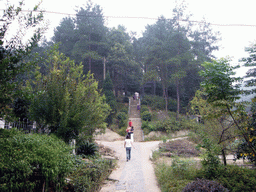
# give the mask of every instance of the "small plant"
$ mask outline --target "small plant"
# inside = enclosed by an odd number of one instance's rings
[[[146,111],[144,111],[141,115],[142,120],[145,121],[151,121],[152,116],[150,112]]]
[[[90,141],[84,141],[86,142],[82,142],[81,145],[80,143],[77,149],[77,154],[80,155],[91,156],[95,155],[98,150],[98,148],[96,144],[94,143],[88,142]]]
[[[196,191],[205,192],[226,192],[230,191],[222,186],[222,185],[215,181],[213,181],[202,179],[195,179],[197,180],[190,183],[184,188],[182,192],[192,192]]]

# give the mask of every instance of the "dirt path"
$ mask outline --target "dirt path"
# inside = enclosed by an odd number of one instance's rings
[[[116,155],[119,159],[117,169],[112,172],[107,183],[102,187],[101,192],[112,192],[116,191],[135,192],[160,192],[154,172],[153,164],[149,158],[152,151],[158,147],[159,141],[149,142],[134,142],[135,149],[132,149],[131,160],[127,162],[126,161],[124,144],[123,141],[116,141],[112,142],[104,141],[98,141],[98,143],[108,147],[116,151]]]
[[[152,161],[150,159],[151,154],[154,149],[158,148],[159,141],[149,142],[138,142],[143,140],[143,136],[141,128],[140,110],[137,110],[137,104],[141,104],[139,100],[134,100],[130,97],[129,108],[129,118],[132,122],[134,127],[134,143],[135,149],[132,148],[131,155],[131,160],[127,162],[126,159],[126,152],[124,146],[124,137],[121,141],[119,136],[109,130],[104,134],[96,138],[97,143],[105,146],[110,148],[115,151],[115,155],[119,158],[117,167],[111,174],[106,182],[106,184],[102,187],[101,192],[113,192],[117,191],[122,192],[160,192],[155,175]]]

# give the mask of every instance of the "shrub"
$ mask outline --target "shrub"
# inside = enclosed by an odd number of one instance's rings
[[[127,125],[127,120],[128,118],[126,113],[124,112],[119,112],[117,115],[117,117],[119,128],[124,127]]]
[[[148,111],[144,111],[141,115],[142,120],[145,121],[151,121],[152,116],[150,112]]]
[[[122,107],[120,110],[120,112],[125,112],[123,113],[128,114],[128,108],[126,107]]]
[[[117,129],[117,133],[122,136],[126,136],[126,131],[127,127],[121,127],[118,131]]]
[[[177,111],[177,101],[173,99],[169,98],[168,109],[169,110],[175,112]]]
[[[226,192],[230,191],[222,186],[222,185],[215,181],[213,181],[202,179],[196,179],[196,181],[192,181],[194,182],[188,184],[183,190],[183,192],[191,192],[195,191],[206,192]]]
[[[1,153],[0,158],[0,191],[42,191],[43,187],[46,190],[51,189],[56,191],[64,185],[65,178],[68,172],[72,169],[73,165],[71,152],[71,148],[63,141],[54,136],[34,134],[25,134],[12,129],[11,131],[3,130],[1,131],[0,148]]]
[[[88,141],[83,141],[85,142],[81,142],[77,147],[77,154],[80,155],[91,156],[95,155],[98,150],[98,148],[96,144],[94,143],[92,143]]]
[[[123,96],[123,103],[129,103],[129,99],[126,95],[124,98]]]
[[[160,121],[156,121],[156,126],[155,124],[156,130],[157,131],[161,131],[165,132],[170,133],[177,131],[184,130],[188,130],[193,129],[193,130],[197,129],[200,125],[197,124],[199,123],[194,123],[194,122],[185,118],[181,118],[178,120],[176,120],[176,118],[172,116],[172,117],[164,119],[163,119]]]
[[[141,129],[144,129],[142,130],[147,129],[149,132],[154,131],[155,131],[155,128],[153,124],[147,121],[142,121],[142,124]]]
[[[76,168],[73,170],[69,176],[70,181],[69,184],[70,184],[72,188],[73,189],[68,191],[85,192],[94,192],[99,190],[102,183],[107,177],[110,173],[111,172],[110,170],[114,168],[114,164],[113,161],[109,160],[101,159],[94,159],[87,161],[79,160],[78,158]]]
[[[147,100],[142,99],[144,100],[141,101],[141,105],[148,105],[148,104]]]
[[[205,149],[204,156],[204,157],[201,163],[202,163],[203,168],[202,170],[204,173],[206,179],[217,179],[220,173],[220,169],[219,171],[220,165],[219,153],[220,149],[218,145],[217,145],[211,140],[206,136],[208,135],[201,134],[202,141],[202,145],[198,145],[197,147],[201,147]]]
[[[141,105],[140,113],[142,113],[146,111],[149,111],[148,107],[145,105]]]
[[[151,95],[145,95],[142,100],[141,104],[143,105],[147,105],[151,107],[153,109],[165,109],[165,101],[163,97]]]
[[[255,176],[256,174],[256,170],[254,169],[243,168],[235,165],[231,165],[223,166],[223,165],[219,168],[220,176],[219,174],[218,180],[222,185],[230,190],[230,191],[235,192],[239,192],[256,191],[256,180]]]

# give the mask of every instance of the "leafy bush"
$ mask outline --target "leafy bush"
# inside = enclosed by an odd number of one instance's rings
[[[125,112],[123,113],[128,114],[128,108],[126,107],[122,107],[120,110],[120,112]]]
[[[197,180],[190,183],[183,189],[183,192],[191,192],[195,191],[206,192],[226,192],[230,191],[222,186],[222,185],[215,181],[213,181],[202,179],[197,179]]]
[[[149,111],[148,107],[145,105],[141,105],[140,113],[142,113],[146,111]]]
[[[129,103],[129,99],[126,95],[124,98],[123,96],[123,102],[125,103]]]
[[[173,99],[169,98],[168,109],[169,110],[175,112],[177,111],[177,101]]]
[[[70,182],[71,187],[72,185],[72,190],[68,190],[70,191],[83,192],[94,192],[99,190],[102,183],[107,177],[110,173],[112,168],[114,168],[114,164],[113,161],[109,160],[99,159],[95,159],[87,161],[79,160],[78,158],[76,168],[73,170],[69,176]]]
[[[126,136],[127,133],[126,132],[127,127],[121,127],[121,128],[117,130],[117,133],[122,136]]]
[[[143,105],[147,105],[151,107],[153,109],[165,109],[165,101],[163,97],[151,95],[145,95],[142,100],[141,104]]]
[[[127,125],[127,120],[128,118],[126,113],[124,112],[119,112],[117,115],[117,117],[119,128],[124,127]]]
[[[0,158],[0,191],[42,191],[43,188],[47,190],[50,189],[56,191],[64,185],[65,178],[68,172],[72,169],[73,165],[71,152],[71,148],[63,141],[54,136],[34,134],[26,134],[13,130],[1,130],[0,149],[1,153]]]
[[[219,151],[220,151],[219,146],[217,145],[206,136],[208,135],[201,134],[202,142],[203,142],[201,146],[200,144],[196,147],[201,147],[205,149],[204,156],[202,157],[204,157],[201,163],[202,163],[203,167],[202,171],[204,172],[206,180],[207,179],[214,179],[218,177],[220,173],[219,167],[220,167]]]
[[[155,128],[153,124],[148,121],[142,121],[142,124],[141,129],[144,129],[142,130],[148,129],[151,133],[151,131],[155,131]]]
[[[218,180],[222,185],[230,190],[230,191],[235,192],[239,192],[256,191],[256,180],[255,176],[256,174],[256,170],[254,169],[242,168],[238,166],[231,165],[223,166],[224,165],[220,166],[219,170],[220,176],[219,174]]]
[[[141,113],[141,119],[144,121],[151,121],[152,116],[150,112],[148,111],[143,111],[145,112]]]
[[[91,156],[95,155],[98,150],[98,148],[96,144],[94,143],[92,143],[88,141],[83,141],[85,142],[81,142],[77,147],[77,154],[80,155]]]

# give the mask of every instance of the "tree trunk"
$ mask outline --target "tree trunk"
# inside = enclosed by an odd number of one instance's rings
[[[180,107],[180,101],[179,88],[179,83],[177,79],[176,81],[176,85],[177,99],[177,110],[176,119],[179,119]]]
[[[114,69],[114,76],[115,82],[114,86],[116,86],[114,88],[115,92],[115,96],[117,99],[118,95],[118,88],[117,75],[116,71]]]
[[[91,56],[89,56],[89,70],[91,73]],[[89,53],[91,51],[90,40],[90,34],[89,37]]]
[[[155,97],[156,93],[156,81],[154,81],[154,89],[153,94]]]
[[[166,89],[163,85],[163,96],[165,100],[165,110],[167,113],[168,107],[168,96],[167,87]]]
[[[226,167],[227,164],[226,159],[225,150],[223,148],[222,151],[223,162]]]

